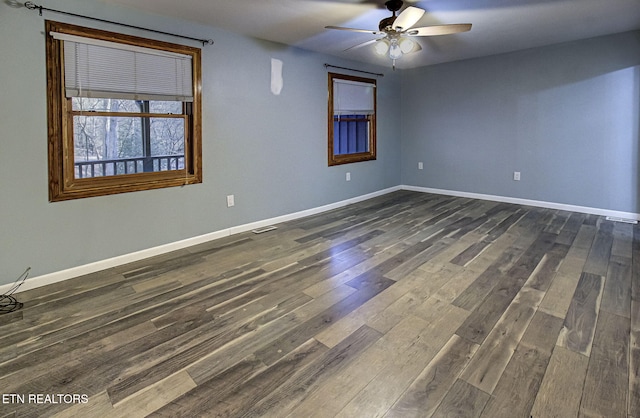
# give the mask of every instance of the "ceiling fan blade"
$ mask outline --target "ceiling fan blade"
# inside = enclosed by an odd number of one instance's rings
[[[346,49],[343,51],[347,51],[363,47],[369,45],[370,45],[378,41],[378,39],[373,39],[353,46]]]
[[[375,34],[383,34],[385,33],[377,30],[361,29],[359,29],[342,27],[334,26],[325,26],[325,29],[331,29],[347,31],[365,33],[377,35]]]
[[[470,30],[473,24],[449,24],[447,25],[440,25],[424,27],[409,29],[403,33],[409,36],[435,36],[442,35],[465,32]]]
[[[393,24],[393,29],[401,31],[402,30],[406,30],[410,28],[417,23],[420,19],[425,14],[425,10],[416,7],[410,6],[403,11],[398,15]]]

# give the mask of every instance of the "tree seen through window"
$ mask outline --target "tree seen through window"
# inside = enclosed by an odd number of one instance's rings
[[[168,117],[168,115],[182,115],[183,102],[153,101],[95,98],[73,98],[75,177],[80,178],[107,176],[122,174],[184,169],[185,121],[179,117]]]

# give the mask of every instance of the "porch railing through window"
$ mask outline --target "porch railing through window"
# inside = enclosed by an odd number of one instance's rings
[[[164,155],[162,156],[140,157],[105,160],[83,161],[79,161],[75,162],[75,178],[88,178],[138,173],[149,172],[154,172],[184,169],[184,155]]]

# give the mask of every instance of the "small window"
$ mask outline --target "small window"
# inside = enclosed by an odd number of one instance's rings
[[[49,143],[49,199],[55,201],[182,185],[201,182],[200,49],[54,22],[46,21]]]
[[[329,73],[329,108],[328,162],[328,166],[376,159],[376,81],[372,79]]]

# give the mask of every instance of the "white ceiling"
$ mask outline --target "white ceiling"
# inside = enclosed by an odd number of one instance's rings
[[[420,39],[423,50],[397,60],[397,68],[410,68],[506,52],[632,30],[640,29],[640,0],[430,0],[418,1],[405,0],[405,7],[412,5],[428,11],[415,26],[460,23],[473,23],[471,32]],[[162,15],[172,16],[214,26],[245,35],[295,46],[305,49],[375,64],[390,65],[388,58],[380,57],[374,53],[372,46],[346,51],[344,49],[377,37],[369,34],[323,29],[327,25],[343,26],[366,29],[376,29],[380,20],[392,14],[384,7],[383,0],[119,0],[105,1]]]

